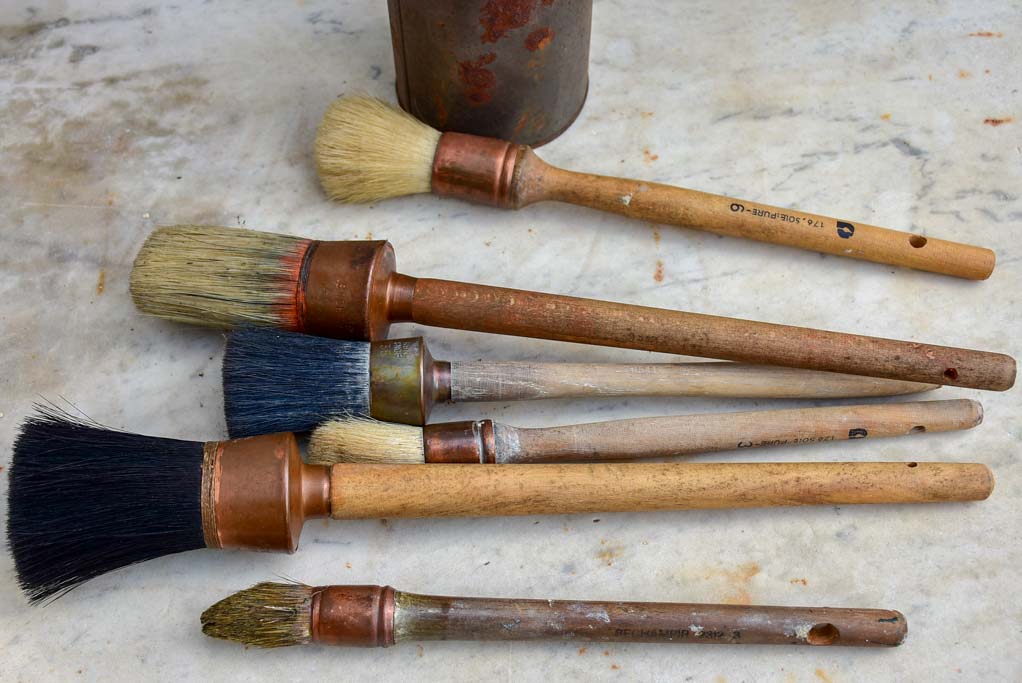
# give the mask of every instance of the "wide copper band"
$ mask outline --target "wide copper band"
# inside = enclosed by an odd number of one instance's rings
[[[495,463],[495,440],[493,422],[489,420],[440,423],[427,425],[423,429],[423,442],[425,463],[443,463],[490,464]]]
[[[386,647],[394,644],[394,619],[395,593],[393,588],[386,586],[365,585],[361,586],[329,586],[317,588],[312,597],[312,640],[325,644],[370,647]]]
[[[300,317],[300,331],[335,338],[369,340],[385,338],[390,324],[387,312],[387,284],[396,267],[394,251],[387,241],[324,241],[313,243],[307,256],[308,262],[303,265],[297,305]]]
[[[306,518],[329,515],[330,473],[327,467],[306,465],[302,462],[294,436],[289,432],[207,444],[203,472],[202,497],[203,530],[206,543],[209,547],[291,552],[297,549],[301,529]]]
[[[512,195],[511,190],[515,167],[520,154],[524,148],[502,140],[458,133],[449,132],[441,135],[436,150],[433,163],[432,190],[435,194],[459,198],[500,208],[512,208]]]

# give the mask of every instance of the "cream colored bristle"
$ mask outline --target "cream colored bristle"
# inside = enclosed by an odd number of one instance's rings
[[[420,464],[424,462],[423,435],[422,428],[413,426],[388,423],[367,418],[345,417],[324,423],[312,433],[308,447],[309,461],[315,464],[331,464],[347,462],[393,464]]]
[[[362,203],[411,194],[431,192],[432,159],[441,133],[406,113],[375,98],[359,95],[345,95],[333,102],[327,110],[319,127],[315,144],[315,158],[321,184],[329,197],[342,202]]]
[[[206,609],[200,617],[202,630],[206,635],[257,647],[268,648],[305,644],[311,641],[312,598],[315,588],[295,583],[291,584],[264,582],[233,594]]]
[[[210,226],[182,225],[158,229],[149,236],[135,260],[130,279],[130,291],[136,306],[146,313],[187,323],[220,327],[230,327],[242,325],[294,326],[297,314],[295,299],[302,260],[311,242],[306,239],[278,234]]]

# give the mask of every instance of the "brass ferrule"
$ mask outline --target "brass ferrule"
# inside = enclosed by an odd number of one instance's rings
[[[313,641],[326,644],[368,647],[387,647],[395,643],[394,623],[395,611],[395,590],[388,586],[364,585],[360,586],[328,586],[316,588],[313,593],[311,608],[311,632]]]
[[[372,343],[370,353],[370,413],[373,418],[384,421],[416,425],[426,424],[433,406],[438,402],[450,400],[451,391],[450,378],[450,363],[433,360],[423,337],[409,339],[385,340]]]
[[[423,443],[425,463],[450,463],[491,464],[496,462],[494,423],[490,420],[441,423],[423,426]]]
[[[293,553],[297,548],[302,527],[306,519],[329,516],[330,510],[330,480],[328,467],[306,464],[302,461],[295,437],[289,432],[228,441],[206,443],[204,451],[201,510],[205,543],[209,548],[244,549]]]
[[[516,166],[526,147],[497,139],[459,133],[448,132],[442,134],[437,145],[433,162],[432,189],[434,194],[453,197],[501,208],[516,208],[513,187]]]

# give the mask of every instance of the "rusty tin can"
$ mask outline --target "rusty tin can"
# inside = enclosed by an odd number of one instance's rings
[[[583,106],[588,88],[588,67],[592,9],[592,0],[388,0],[395,63],[397,97],[402,108],[439,130],[468,133],[537,146],[556,138],[574,121]]]

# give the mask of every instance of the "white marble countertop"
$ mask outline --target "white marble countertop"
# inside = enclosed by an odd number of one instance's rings
[[[204,441],[225,435],[219,383],[221,335],[140,316],[127,295],[129,264],[154,225],[188,222],[242,226],[325,238],[386,237],[394,243],[403,272],[1022,354],[1019,308],[1022,206],[1022,28],[1019,2],[635,3],[596,1],[589,100],[575,125],[541,154],[560,166],[667,182],[989,246],[1000,262],[989,282],[967,282],[546,204],[511,214],[423,196],[368,206],[330,205],[317,187],[309,155],[314,125],[337,93],[358,89],[393,100],[393,67],[384,2],[179,2],[41,0],[0,6],[0,464],[6,469],[18,425],[39,397],[70,400],[97,421],[128,430]],[[746,460],[897,459],[979,460],[994,468],[998,488],[987,503],[946,506],[843,508],[310,524],[294,556],[199,551],[153,561],[100,577],[45,608],[26,606],[6,553],[0,561],[0,680],[29,680],[422,679],[744,681],[1009,680],[1022,678],[1020,624],[1020,394],[944,389],[931,397],[976,397],[986,406],[986,423],[971,432],[741,453]],[[406,590],[444,594],[886,607],[902,610],[911,622],[908,641],[896,650],[543,643],[425,643],[385,651],[312,648],[257,652],[203,637],[197,627],[200,610],[232,591],[280,575],[312,583],[387,583]],[[781,402],[678,399],[449,407],[435,418],[490,416],[526,426],[641,415],[779,407]],[[664,356],[430,329],[435,356],[451,359],[653,360]],[[397,335],[424,332],[399,325]]]

